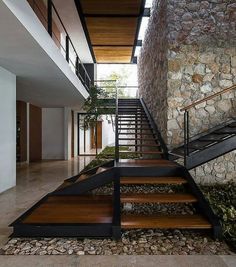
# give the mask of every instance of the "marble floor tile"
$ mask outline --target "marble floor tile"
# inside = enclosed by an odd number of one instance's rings
[[[0,194],[0,247],[3,245],[6,239],[11,233],[12,229],[8,225],[12,222],[46,194],[52,191],[66,179],[79,173],[94,157],[80,157],[67,161],[58,160],[56,161],[45,161],[34,163],[17,165],[17,175],[16,186]]]

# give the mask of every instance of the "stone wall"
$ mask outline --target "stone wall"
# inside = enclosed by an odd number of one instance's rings
[[[236,4],[234,0],[210,0],[206,1],[192,0],[183,0],[179,1],[169,0],[167,9],[168,25],[168,83],[167,96],[168,110],[167,141],[170,147],[175,147],[183,141],[183,113],[180,112],[180,108],[188,105],[196,101],[230,86],[236,83]],[[191,130],[191,136],[195,135],[215,126],[233,116],[235,108],[234,104],[235,98],[235,93],[228,94],[202,104],[191,110],[190,114]]]
[[[236,83],[236,70],[233,59],[236,54],[236,48],[215,47],[186,45],[174,49],[170,47],[168,55],[168,79],[167,100],[168,108],[167,141],[169,146],[173,147],[177,146],[183,142],[184,130],[184,113],[179,109],[207,96],[220,91]],[[194,136],[227,120],[235,115],[235,92],[231,92],[203,103],[193,108],[189,111],[190,117],[190,136]]]
[[[140,92],[147,103],[169,147],[173,148],[183,143],[183,112],[179,112],[181,108],[207,96],[220,91],[236,83],[236,5],[235,0],[209,0],[205,1],[197,0],[168,0],[164,1],[155,0],[152,13],[138,65],[139,69]],[[236,93],[232,92],[204,103],[191,110],[190,115],[191,136],[196,135],[232,117],[236,117]],[[224,172],[220,174],[220,179],[227,179],[229,167],[236,160],[233,152],[214,161],[194,170],[196,177],[204,177],[208,182],[211,175],[213,180],[218,180],[212,164],[224,164]],[[234,171],[236,171],[235,162]]]
[[[215,159],[209,162],[190,171],[196,182],[202,184],[209,184],[217,182],[218,183],[225,183],[231,180],[232,180],[236,181],[236,151],[233,151],[225,155]]]
[[[149,22],[149,26],[147,30],[146,35],[145,41],[141,51],[141,55],[139,59],[139,66],[138,70],[139,84],[140,89],[139,94],[144,100],[152,114],[155,121],[159,128],[162,134],[165,139],[167,135],[167,74],[168,70],[167,53],[168,47],[167,36],[168,32],[167,23],[167,4],[166,0],[159,0],[154,2],[152,15]]]

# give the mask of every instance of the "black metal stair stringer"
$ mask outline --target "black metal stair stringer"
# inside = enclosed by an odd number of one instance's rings
[[[209,147],[205,148],[205,149],[198,152],[194,153],[188,157],[187,156],[186,163],[186,168],[189,170],[197,167],[223,155],[232,151],[236,149],[236,135],[235,135],[224,140]]]
[[[213,231],[213,235],[215,239],[222,239],[222,226],[221,226],[219,218],[215,214],[210,205],[196,183],[195,182],[193,178],[189,172],[186,168],[180,165],[179,174],[183,176],[187,181],[186,185],[185,186],[189,192],[191,192],[196,197],[198,201],[194,204],[197,210],[208,219],[212,226]]]
[[[144,111],[147,117],[151,127],[153,131],[157,136],[161,147],[164,154],[164,158],[167,159],[169,159],[169,156],[168,149],[164,140],[155,122],[144,101],[141,97],[140,100],[140,101],[142,105]]]
[[[100,173],[96,173],[88,177],[83,180],[79,181],[76,182],[66,186],[66,187],[59,189],[56,190],[51,193],[51,195],[76,195],[83,194],[89,191],[113,182],[114,182],[115,176],[115,171],[114,167],[111,168],[106,170]]]

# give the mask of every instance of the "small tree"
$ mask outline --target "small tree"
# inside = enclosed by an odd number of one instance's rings
[[[125,91],[118,87],[123,87],[127,86],[128,80],[130,73],[129,69],[125,67],[122,67],[122,68],[116,71],[111,72],[110,74],[102,78],[104,81],[107,80],[107,82],[103,82],[101,85],[108,94],[111,95],[115,94],[116,86],[118,89],[118,96],[121,97],[125,97]]]
[[[83,109],[86,113],[84,119],[84,123],[83,128],[87,129],[91,126],[95,126],[97,122],[98,119],[103,115],[114,113],[114,108],[109,108],[107,104],[107,100],[108,94],[105,90],[96,86],[92,86],[90,89],[90,94],[89,96],[86,100],[84,104]]]

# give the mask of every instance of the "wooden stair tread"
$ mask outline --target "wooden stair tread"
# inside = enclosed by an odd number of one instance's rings
[[[156,166],[156,167],[160,166],[175,167],[179,165],[173,161],[168,160],[164,159],[121,159],[118,164],[119,167],[143,167]]]
[[[134,144],[119,144],[119,146],[123,147],[121,146],[128,147],[160,147],[160,145],[154,144],[153,145],[149,144],[136,144],[138,145]]]
[[[138,113],[134,114],[130,114],[126,115],[119,114],[118,117],[120,119],[128,119],[126,118],[131,119],[137,119],[135,118],[139,119],[143,118],[147,118],[146,115],[140,114],[136,114]]]
[[[163,152],[161,151],[119,151],[120,154],[163,154]]]
[[[212,228],[212,225],[203,216],[199,215],[161,215],[157,216],[153,215],[148,216],[146,215],[122,215],[121,218],[121,227],[124,229],[150,228],[171,229],[208,229]]]
[[[28,224],[35,223],[33,224],[56,223],[112,223],[112,216],[113,212],[112,201],[112,196],[94,195],[81,195],[79,196],[50,196],[46,201],[42,203],[31,212],[23,221],[23,223]]]
[[[137,126],[145,125],[146,125],[146,126],[150,124],[148,123],[119,123],[118,126],[134,126],[139,125]]]
[[[136,140],[142,141],[140,140],[147,141],[154,141],[158,139],[154,137],[152,138],[117,138],[120,140],[125,140],[123,141],[127,140],[130,141],[128,140],[133,140],[131,141]]]
[[[180,194],[171,193],[147,194],[142,194],[138,193],[134,194],[135,193],[130,193],[124,194],[125,193],[121,194],[121,203],[169,203],[190,203],[197,202],[197,198],[191,194],[184,193]]]
[[[157,135],[154,133],[137,133],[137,135],[145,136],[149,135],[150,136]],[[122,134],[120,131],[119,135],[135,135],[136,133],[135,132],[133,133],[128,132],[126,133],[122,132]]]
[[[149,128],[135,127],[130,128],[132,127],[119,127],[118,130],[134,130],[132,131],[141,130],[152,130],[152,128],[151,128],[147,127]]]
[[[184,178],[180,177],[121,177],[120,182],[122,185],[135,184],[160,184],[158,185],[164,184],[181,185],[187,183],[187,182]]]

